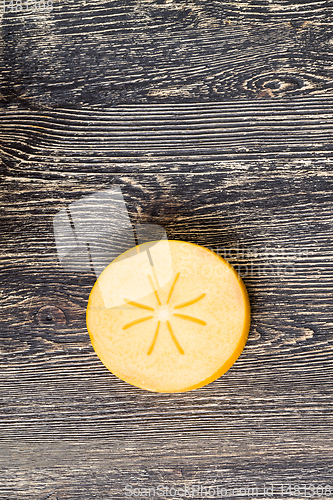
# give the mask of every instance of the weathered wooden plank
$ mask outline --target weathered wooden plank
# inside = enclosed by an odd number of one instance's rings
[[[108,2],[100,0],[53,1],[53,10],[33,12],[26,0],[22,0],[23,9],[18,12],[7,11],[3,14],[2,29],[3,60],[0,64],[3,102],[7,104],[14,101],[25,107],[74,106],[78,107],[90,105],[106,106],[124,103],[219,101],[232,98],[268,98],[332,93],[332,7],[330,2],[301,0],[297,2],[279,1],[180,2],[175,0],[164,2],[127,0]]]
[[[12,458],[26,470],[27,464],[22,457],[31,460],[29,472],[19,475],[28,486],[26,490],[19,498],[32,498],[42,500],[49,494],[55,492],[51,499],[67,500],[87,498],[124,499],[126,484],[143,488],[161,485],[178,488],[200,484],[204,486],[215,485],[231,488],[252,487],[257,484],[260,488],[261,498],[271,498],[263,495],[263,486],[273,482],[280,483],[282,475],[288,471],[285,484],[309,484],[312,480],[314,485],[330,484],[330,465],[326,458],[313,455],[310,443],[307,452],[307,458],[291,445],[283,449],[281,443],[275,442],[269,447],[261,450],[260,456],[251,457],[251,451],[259,446],[257,439],[259,432],[244,436],[244,441],[248,444],[249,455],[244,458],[241,464],[234,461],[232,453],[237,453],[237,447],[233,449],[228,457],[223,441],[213,447],[206,434],[202,435],[202,445],[211,447],[212,453],[197,458],[187,445],[182,454],[171,448],[165,448],[153,432],[151,440],[151,453],[157,460],[152,465],[151,456],[147,457],[147,446],[140,447],[144,442],[123,442],[117,445],[109,442],[96,442],[89,446],[81,442],[75,446],[61,441],[49,443],[48,452],[42,447],[33,445],[22,447],[13,446],[10,451]],[[14,478],[16,473],[14,468],[5,473],[7,496],[3,498],[13,498],[12,493],[16,486]],[[314,461],[321,472],[322,484],[311,471],[314,466]],[[274,499],[286,498],[276,494],[280,487],[276,485]],[[193,500],[203,499],[203,495],[192,495]],[[268,455],[271,459],[269,466],[265,459]],[[50,477],[46,485],[44,477]],[[324,494],[318,498],[328,498]],[[149,499],[145,495],[140,498]]]
[[[102,111],[86,110],[76,111],[65,109],[44,112],[16,110],[9,110],[0,116],[2,132],[1,140],[3,161],[9,175],[40,176],[58,178],[67,172],[77,173],[81,175],[114,172],[158,172],[175,172],[192,170],[196,172],[209,172],[210,166],[215,168],[218,161],[231,161],[229,169],[238,169],[234,160],[255,160],[264,162],[262,168],[270,168],[269,160],[274,162],[285,159],[302,158],[307,161],[318,158],[332,158],[332,108],[333,98],[327,96],[314,99],[301,98],[294,101],[252,102],[231,102],[205,105],[123,106]]]

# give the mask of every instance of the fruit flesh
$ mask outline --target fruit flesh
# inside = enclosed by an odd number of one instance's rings
[[[245,286],[231,265],[213,252],[197,245],[171,240],[141,244],[119,256],[105,269],[97,281],[90,295],[87,311],[87,326],[94,349],[107,368],[121,379],[137,387],[158,392],[182,392],[198,388],[216,379],[228,370],[240,355],[245,345],[250,325],[250,306]]]

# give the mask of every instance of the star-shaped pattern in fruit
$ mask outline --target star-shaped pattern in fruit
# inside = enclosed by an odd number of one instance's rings
[[[173,292],[180,275],[178,272],[171,286],[166,302],[162,304],[157,290],[155,290],[154,284],[151,276],[148,276],[153,288],[157,304],[155,308],[135,301],[125,300],[128,304],[140,309],[150,311],[152,314],[137,319],[122,326],[124,330],[132,327],[140,323],[157,318],[157,324],[153,339],[146,355],[151,355],[154,349],[159,333],[161,322],[165,322],[171,338],[180,354],[184,354],[184,351],[177,339],[171,324],[171,317],[175,316],[184,320],[193,322],[202,325],[206,325],[206,322],[201,319],[188,315],[177,312],[179,310],[196,303],[203,299],[205,295],[205,292],[196,297],[171,307],[170,303]]]

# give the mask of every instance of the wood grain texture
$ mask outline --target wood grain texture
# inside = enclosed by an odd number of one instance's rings
[[[2,405],[0,467],[0,500],[104,500],[125,498],[125,484],[140,487],[210,485],[239,488],[273,483],[332,485],[332,318],[333,314],[332,73],[332,4],[325,1],[180,2],[57,0],[51,13],[4,12],[1,22],[0,86],[3,108],[0,115],[2,242],[0,250],[2,290],[0,364]],[[120,185],[132,223],[162,224],[170,238],[198,243],[224,254],[243,276],[252,304],[252,322],[249,340],[241,357],[223,377],[204,388],[184,394],[156,394],[139,390],[117,379],[104,368],[91,347],[85,324],[85,310],[95,274],[65,271],[58,261],[52,223],[57,212],[79,198]]]
[[[2,23],[2,45],[4,57],[0,66],[2,82],[2,96],[4,104],[15,101],[22,106],[47,108],[51,106],[93,106],[103,107],[122,103],[183,102],[209,102],[237,98],[268,98],[332,93],[332,81],[333,31],[331,2],[302,0],[296,2],[259,0],[243,2],[193,1],[180,2],[176,0],[157,1],[149,0],[104,1],[90,0],[65,1],[55,0],[52,12],[34,12],[25,8],[26,0],[22,0],[24,8],[21,12],[4,12]]]
[[[290,101],[276,100],[269,102],[243,101],[204,105],[193,104],[173,105],[120,106],[101,111],[62,109],[44,112],[7,109],[0,118],[2,130],[2,158],[9,174],[29,176],[35,174],[47,178],[59,178],[69,173],[83,175],[139,171],[148,175],[152,172],[173,172],[186,171],[193,166],[195,172],[207,172],[207,166],[216,165],[216,161],[251,160],[263,161],[290,160],[298,158],[331,160],[332,150],[332,109],[333,97],[300,98]],[[27,161],[31,166],[27,169]]]

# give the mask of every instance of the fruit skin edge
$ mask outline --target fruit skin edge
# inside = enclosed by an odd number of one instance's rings
[[[107,370],[121,380],[129,384],[133,387],[149,391],[150,392],[171,394],[174,393],[181,393],[191,391],[202,387],[216,380],[226,373],[237,360],[240,356],[246,344],[250,328],[251,320],[251,308],[248,293],[242,279],[231,264],[216,253],[211,250],[196,244],[189,242],[185,242],[181,240],[167,240],[171,241],[189,244],[212,253],[224,262],[234,274],[240,285],[244,300],[245,306],[245,318],[243,330],[240,339],[232,356],[212,375],[199,383],[177,391],[164,391],[148,388],[143,385],[136,385],[121,377],[107,367],[96,352],[92,338],[92,337],[87,324],[87,328],[92,345],[95,353]],[[110,264],[126,254],[128,252],[142,245],[137,245],[124,252],[114,259]],[[90,297],[94,288],[97,284],[98,280],[97,279],[90,293],[86,313],[86,325],[87,323],[88,310],[90,302]],[[155,243],[155,241],[143,243]]]

